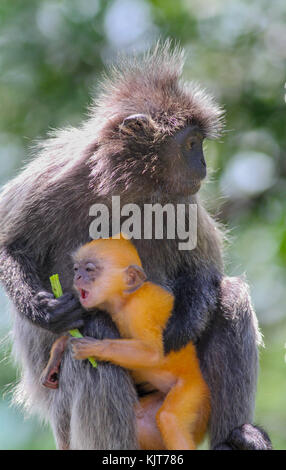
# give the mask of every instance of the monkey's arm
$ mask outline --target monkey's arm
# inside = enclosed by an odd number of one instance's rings
[[[131,339],[118,339],[114,340],[110,339],[98,340],[86,337],[88,338],[78,339],[75,338],[71,340],[73,350],[73,354],[76,359],[85,359],[91,356],[103,361],[109,361],[121,366],[129,369],[148,368],[153,367],[159,364],[161,357],[161,353],[157,350],[139,340]]]
[[[252,424],[254,412],[258,365],[258,347],[261,342],[261,336],[258,328],[257,319],[252,307],[247,285],[242,279],[225,277],[221,280],[217,309],[210,327],[205,331],[197,345],[197,350],[203,375],[211,392],[211,408],[210,431],[211,448],[216,449],[259,450],[271,449],[271,443],[267,433]]]
[[[175,297],[175,301],[173,311],[164,331],[163,336],[165,354],[173,350],[178,350],[185,346],[190,341],[196,343],[203,333],[206,328],[209,324],[216,309],[221,275],[216,271],[212,271],[200,269],[192,273],[181,271],[174,283],[173,292]]]
[[[59,333],[74,328],[80,328],[83,324],[82,316],[84,311],[79,302],[71,293],[67,293],[58,299],[55,299],[52,293],[44,291],[40,280],[37,274],[37,266],[34,260],[26,255],[20,244],[15,243],[10,246],[2,246],[0,250],[0,280],[18,310],[30,321],[39,326],[47,329],[55,333]]]

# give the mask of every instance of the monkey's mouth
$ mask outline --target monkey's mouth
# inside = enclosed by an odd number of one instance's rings
[[[86,300],[89,294],[89,292],[88,291],[84,289],[80,289],[80,296],[81,300]]]

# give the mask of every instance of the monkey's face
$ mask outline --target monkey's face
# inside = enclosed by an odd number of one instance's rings
[[[146,275],[141,266],[141,262],[136,249],[130,241],[120,234],[120,238],[98,239],[81,246],[73,256],[74,262],[74,287],[79,296],[79,299],[84,308],[89,309],[97,307],[107,310],[107,311],[114,310],[114,305],[125,298],[131,293],[139,288],[146,281]]]
[[[96,307],[104,309],[108,308],[109,303],[119,294],[119,295],[123,292],[125,285],[122,270],[107,258],[101,260],[93,256],[92,258],[90,257],[79,259],[74,263],[74,287],[78,294],[80,302],[85,309],[91,309]]]
[[[97,306],[100,300],[98,297],[98,294],[96,286],[96,282],[101,276],[101,268],[95,259],[83,258],[75,262],[74,267],[74,287],[78,293],[80,301],[84,308],[88,309]]]
[[[206,174],[206,165],[203,150],[203,132],[198,124],[180,125],[175,125],[175,131],[169,127],[165,129],[162,122],[155,122],[151,117],[144,114],[128,116],[117,126],[117,130],[108,135],[102,149],[102,157],[105,152],[105,165],[98,164],[95,170],[96,172],[103,168],[104,172],[97,180],[97,185],[104,194],[105,188],[112,188],[114,193],[127,194],[132,202],[136,202],[138,195],[166,197],[187,196],[197,193]]]
[[[167,137],[160,150],[159,155],[164,162],[163,167],[164,167],[163,176],[165,180],[165,184],[167,189],[174,194],[189,195],[195,194],[200,188],[202,180],[206,177],[206,164],[203,151],[203,136],[199,127],[195,125],[189,125],[175,133],[174,135]]]
[[[123,121],[121,131],[129,143],[125,147],[127,151],[134,155],[134,159],[145,163],[140,175],[142,181],[143,179],[146,187],[151,186],[153,191],[176,195],[182,195],[186,196],[194,194],[200,189],[201,182],[206,176],[206,164],[203,152],[203,135],[199,126],[194,124],[183,127],[170,135],[162,132],[162,128],[156,128],[156,125],[152,119],[145,115],[132,115]]]

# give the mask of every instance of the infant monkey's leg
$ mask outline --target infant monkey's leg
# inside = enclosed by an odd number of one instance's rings
[[[135,409],[137,433],[139,445],[141,450],[166,450],[161,434],[156,422],[156,415],[163,402],[166,395],[160,392],[153,392],[142,398],[140,400]]]
[[[167,450],[195,450],[197,445],[204,435],[207,427],[209,412],[209,402],[207,393],[207,389],[199,384],[192,381],[184,382],[180,381],[173,387],[166,397],[161,407],[157,413],[156,419],[164,441]]]
[[[41,379],[41,383],[46,387],[54,389],[58,388],[59,380],[59,373],[61,360],[66,347],[69,336],[65,335],[60,337],[55,341],[53,345],[50,353],[50,357],[47,365],[42,374]]]

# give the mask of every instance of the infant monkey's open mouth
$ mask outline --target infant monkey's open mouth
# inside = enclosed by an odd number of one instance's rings
[[[80,295],[81,299],[86,299],[89,293],[84,289],[80,289]]]

